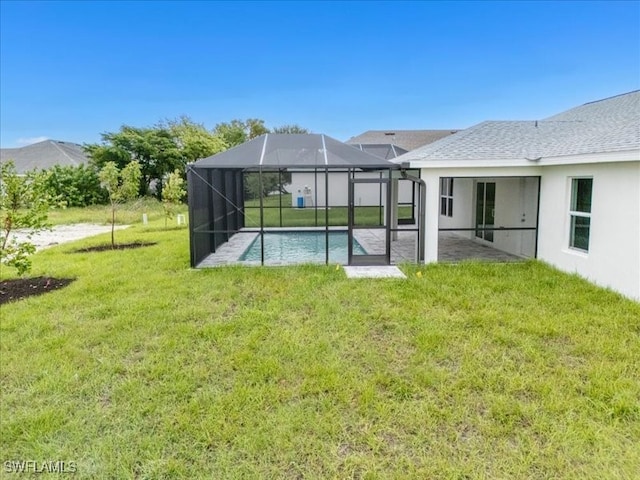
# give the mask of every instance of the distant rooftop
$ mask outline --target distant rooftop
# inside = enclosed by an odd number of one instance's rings
[[[448,136],[459,131],[455,129],[448,129],[444,130],[370,130],[353,137],[345,142],[349,144],[365,144],[369,145],[376,144],[392,144],[405,150],[410,151]]]
[[[87,163],[89,159],[85,153],[82,146],[76,143],[53,140],[47,140],[17,148],[4,148],[0,149],[0,162],[4,162],[9,160],[13,160],[18,174],[23,174],[31,170],[38,169],[48,169],[55,165],[68,166],[76,166]]]
[[[393,159],[407,152],[404,148],[391,144],[353,144],[352,142],[352,146],[368,153],[384,159],[389,160]]]

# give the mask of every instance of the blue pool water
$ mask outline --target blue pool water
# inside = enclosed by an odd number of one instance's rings
[[[319,231],[317,232],[272,232],[264,234],[265,244],[265,262],[302,263],[325,263],[325,249],[326,245],[325,232]],[[335,263],[346,264],[348,260],[348,253],[347,248],[348,236],[347,232],[329,232],[329,263]],[[241,261],[261,261],[261,239],[259,234],[239,259]],[[367,254],[361,245],[354,238],[354,254]]]

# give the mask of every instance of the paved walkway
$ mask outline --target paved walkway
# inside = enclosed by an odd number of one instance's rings
[[[524,258],[499,250],[472,240],[460,237],[451,232],[440,232],[438,243],[438,262],[457,262],[472,259],[494,262],[511,262],[524,260]]]
[[[55,226],[49,229],[42,230],[30,237],[26,231],[22,230],[16,230],[10,234],[10,239],[15,238],[18,242],[27,241],[31,243],[39,250],[60,244],[74,241],[100,234],[111,232],[111,225],[81,224],[71,224],[69,225],[63,225]],[[116,225],[115,230],[127,228],[127,225]]]

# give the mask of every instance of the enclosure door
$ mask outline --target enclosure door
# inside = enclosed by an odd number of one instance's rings
[[[388,178],[349,178],[349,184],[348,239],[348,265],[390,265],[390,228],[391,210],[384,207],[390,205],[391,193],[391,185]]]
[[[495,221],[495,196],[496,186],[495,182],[478,182],[476,196],[476,238],[482,239],[489,242],[493,242],[494,238],[494,234],[493,230],[482,230],[485,228],[493,228]]]

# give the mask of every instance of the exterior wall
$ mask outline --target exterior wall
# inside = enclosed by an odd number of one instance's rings
[[[463,178],[459,177],[454,179],[453,204],[453,217],[439,215],[439,228],[472,228],[474,225],[474,215],[475,209],[474,204],[475,200],[474,193],[474,180],[470,178]],[[452,232],[455,234],[470,239],[474,237],[474,232]]]
[[[317,174],[317,192],[316,188],[316,175],[312,172],[291,172],[291,183],[285,187],[292,195],[292,206],[297,207],[298,191],[303,192],[306,185],[311,191],[311,202],[317,202],[317,206],[325,207],[325,174],[320,170]],[[348,172],[329,172],[329,206],[348,206]],[[356,186],[355,199],[356,206],[380,206],[380,184],[360,184]],[[412,199],[413,183],[408,181],[399,181],[398,202],[403,203],[411,203]],[[356,178],[379,178],[379,173],[371,172],[360,172],[356,174]],[[384,206],[386,194],[383,189],[382,203]],[[305,206],[314,206],[307,201]]]
[[[439,195],[439,177],[474,177],[486,179],[504,176],[541,176],[537,258],[547,262],[565,272],[578,274],[598,285],[610,288],[640,302],[640,161],[599,163],[502,168],[454,168],[422,169],[421,175],[427,186],[427,199],[425,225],[425,263],[434,262],[438,259]],[[589,253],[569,249],[571,179],[577,177],[593,177],[593,187]],[[468,221],[473,219],[473,190],[470,195],[469,185],[458,181],[454,188],[454,215],[458,211],[462,216],[450,220]],[[525,182],[526,198],[535,188]],[[505,211],[505,218],[513,218],[513,208],[510,214]],[[535,222],[532,212],[526,220]],[[460,191],[465,184],[466,193]],[[497,211],[497,223],[501,214]],[[497,184],[496,195],[500,196]]]
[[[541,187],[540,221],[538,257],[564,271],[577,273],[599,285],[611,288],[629,297],[640,300],[640,161],[601,164],[545,167]],[[591,224],[588,254],[569,248],[569,238],[570,222],[569,213],[571,189],[571,180],[575,177],[593,177]]]

